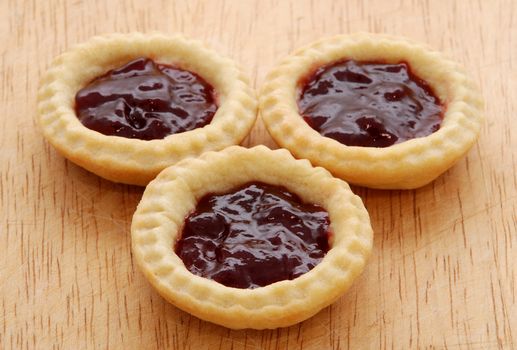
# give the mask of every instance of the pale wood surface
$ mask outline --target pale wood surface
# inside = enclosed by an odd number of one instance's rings
[[[0,197],[0,348],[68,348],[285,349],[409,348],[504,349],[517,348],[517,176],[517,57],[517,1],[503,1],[384,1],[269,1],[42,1],[0,0]],[[321,37],[339,33],[370,31],[403,35],[427,43],[461,62],[482,88],[486,101],[486,121],[478,143],[458,164],[432,184],[415,191],[383,191],[354,188],[369,208],[375,233],[375,247],[369,264],[352,289],[336,302],[311,319],[293,327],[271,331],[233,331],[198,320],[166,303],[150,286],[131,260],[129,230],[132,214],[142,193],[142,188],[114,184],[94,176],[62,158],[44,141],[35,121],[37,81],[53,57],[71,45],[100,33],[137,30],[179,31],[203,41],[242,64],[258,87],[269,69],[293,49]],[[274,145],[259,122],[245,144]]]

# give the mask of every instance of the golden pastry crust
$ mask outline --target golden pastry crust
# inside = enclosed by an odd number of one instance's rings
[[[219,150],[242,141],[253,126],[256,116],[256,97],[246,77],[233,61],[206,48],[200,43],[180,35],[168,36],[157,33],[147,34],[134,33],[130,34],[114,34],[95,37],[77,46],[57,57],[42,79],[38,97],[39,121],[45,136],[61,154],[77,164],[96,174],[112,181],[140,185],[145,185],[166,167],[186,157],[193,157],[209,150]],[[159,63],[171,64],[198,74],[214,87],[218,98],[218,109],[211,123],[204,127],[181,133],[170,135],[163,139],[146,141],[115,136],[107,136],[87,128],[78,119],[74,110],[74,101],[76,93],[93,79],[138,57],[148,57]]]
[[[432,181],[450,167],[469,150],[477,138],[483,118],[482,114],[483,104],[479,91],[459,66],[439,53],[405,39],[384,35],[362,33],[353,35],[342,35],[324,39],[298,50],[284,60],[268,74],[260,95],[260,113],[270,134],[278,144],[290,150],[296,157],[309,159],[313,164],[324,167],[337,176],[355,184],[369,187],[387,189],[409,189],[422,186]],[[347,146],[335,140],[322,136],[308,125],[299,114],[297,103],[299,95],[301,80],[317,68],[343,59],[351,59],[367,61],[381,60],[389,63],[408,62],[416,75],[430,84],[436,94],[445,104],[446,110],[440,129],[429,136],[413,139],[384,148]]]
[[[163,297],[178,307],[202,319],[234,329],[249,328],[261,329],[288,326],[308,318],[337,299],[351,284],[353,280],[362,270],[371,250],[373,237],[368,214],[359,198],[351,192],[349,187],[344,181],[334,178],[327,170],[312,167],[307,160],[295,160],[287,150],[272,151],[263,145],[249,149],[233,146],[219,152],[209,152],[196,159],[187,159],[164,170],[148,186],[134,215],[131,228],[133,256],[147,278]],[[189,272],[174,251],[173,247],[181,231],[186,216],[195,209],[198,200],[208,193],[223,193],[249,181],[257,181],[285,187],[306,202],[318,204],[327,210],[331,224],[330,249],[322,261],[310,271],[295,279],[282,281],[254,289],[242,289],[227,287],[212,280],[197,276]]]

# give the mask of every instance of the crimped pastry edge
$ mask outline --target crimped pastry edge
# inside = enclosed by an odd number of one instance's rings
[[[195,159],[186,159],[164,170],[148,185],[134,215],[131,228],[133,257],[146,277],[164,298],[178,307],[202,319],[234,329],[250,328],[259,329],[283,327],[305,320],[336,300],[348,288],[363,269],[372,247],[373,235],[368,214],[360,198],[353,194],[345,182],[335,178],[326,170],[312,167],[308,160],[295,160],[287,150],[271,150],[263,145],[248,149],[236,145],[219,152],[208,152]],[[194,275],[187,270],[181,260],[174,252],[173,247],[186,217],[195,207],[198,200],[207,193],[222,193],[249,181],[261,181],[274,185],[280,185],[297,194],[305,201],[321,205],[328,211],[331,222],[331,248],[322,261],[311,271],[293,280],[279,282],[257,289],[240,289],[227,287],[212,280]]]
[[[207,48],[201,43],[178,34],[169,35],[154,33],[109,34],[94,37],[84,43],[79,44],[57,57],[41,79],[38,100],[39,123],[44,135],[58,151],[73,162],[98,175],[112,181],[144,186],[164,168],[186,157],[195,157],[207,150],[219,150],[242,141],[250,131],[256,119],[257,104],[255,94],[242,70],[232,61]],[[213,86],[218,96],[218,109],[211,123],[202,128],[171,135],[163,139],[149,141],[104,135],[83,126],[75,115],[74,100],[76,92],[94,78],[135,58],[143,56],[149,57],[160,63],[171,64],[196,72]]]
[[[296,157],[308,159],[315,165],[324,167],[337,176],[354,184],[380,189],[412,189],[428,184],[449,168],[469,150],[477,138],[483,119],[483,104],[480,92],[473,82],[456,63],[422,45],[403,38],[380,34],[359,33],[350,35],[340,35],[320,40],[296,51],[270,71],[260,92],[259,103],[260,114],[269,133],[280,146],[289,149]],[[299,81],[316,68],[345,58],[363,60],[383,60],[394,63],[404,61],[409,63],[414,73],[429,83],[447,107],[441,127],[438,131],[426,137],[412,139],[386,148],[347,146],[335,140],[322,136],[308,125],[299,114],[297,105]]]

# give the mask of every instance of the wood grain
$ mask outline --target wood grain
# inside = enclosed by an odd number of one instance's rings
[[[249,0],[219,1],[73,1],[1,0],[0,5],[0,172],[0,349],[164,348],[185,349],[363,349],[392,348],[517,349],[517,130],[517,2],[473,0],[453,1],[364,1],[358,0],[296,1]],[[241,63],[258,87],[269,69],[292,50],[323,36],[359,31],[388,32],[425,42],[461,62],[480,85],[486,100],[486,121],[478,143],[456,166],[430,185],[414,191],[383,191],[354,188],[367,205],[375,232],[375,249],[366,270],[347,294],[312,318],[293,327],[269,331],[233,331],[198,320],[168,304],[150,287],[131,259],[129,229],[132,215],[143,189],[114,184],[96,177],[62,158],[43,140],[35,121],[37,81],[55,55],[97,33],[135,31],[181,32],[201,40]],[[245,144],[274,144],[259,121]]]

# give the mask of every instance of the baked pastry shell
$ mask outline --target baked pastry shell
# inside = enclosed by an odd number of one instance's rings
[[[325,167],[335,175],[351,183],[368,187],[386,189],[412,189],[428,184],[449,168],[467,152],[476,140],[483,120],[483,102],[479,91],[473,82],[456,63],[446,58],[440,53],[406,39],[385,35],[361,33],[352,35],[341,35],[321,40],[298,50],[284,60],[269,73],[260,93],[260,113],[270,134],[279,145],[290,150],[296,157],[309,159],[314,165]],[[388,63],[407,62],[415,74],[429,84],[445,106],[444,117],[440,129],[426,137],[416,138],[384,148],[348,146],[321,135],[307,124],[300,115],[297,103],[304,80],[318,68],[345,59],[352,59],[362,61],[382,61]]]
[[[163,297],[178,307],[202,319],[234,329],[247,328],[263,329],[288,326],[307,319],[337,299],[348,288],[363,269],[372,247],[372,231],[368,214],[360,198],[353,194],[345,182],[335,178],[326,170],[312,167],[308,160],[295,160],[287,150],[272,151],[263,145],[248,149],[233,145],[221,152],[209,152],[196,159],[187,159],[164,170],[148,186],[134,215],[131,228],[133,257],[147,278]],[[320,205],[327,210],[330,220],[330,250],[316,267],[296,279],[277,282],[264,287],[253,289],[242,289],[227,287],[212,280],[194,275],[186,269],[182,261],[175,253],[173,248],[180,235],[186,216],[195,209],[198,199],[209,193],[223,193],[253,180],[286,187],[290,191],[300,196],[303,201]]]
[[[95,37],[84,43],[76,46],[56,58],[41,80],[38,98],[39,121],[44,135],[58,151],[73,162],[102,177],[117,182],[140,185],[145,185],[166,167],[186,157],[194,157],[208,150],[219,150],[242,141],[250,131],[255,121],[257,105],[255,95],[245,75],[233,61],[207,48],[200,42],[176,35],[132,33],[128,34],[113,34]],[[149,141],[115,136],[108,136],[87,128],[78,119],[74,109],[76,93],[95,78],[138,57],[148,57],[159,63],[169,64],[197,73],[213,86],[217,96],[218,108],[210,124],[200,128]]]

